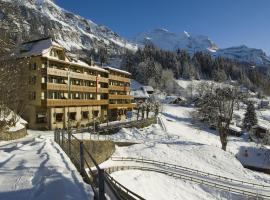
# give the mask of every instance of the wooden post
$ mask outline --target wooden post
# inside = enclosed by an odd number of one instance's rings
[[[105,196],[105,192],[104,179],[104,169],[99,169],[98,172],[98,176],[99,192],[99,198],[97,199],[102,200],[106,200]]]
[[[57,139],[56,136],[57,138],[56,133],[56,129],[54,132],[54,141],[57,142]]]
[[[84,142],[80,141],[80,171],[82,175],[84,171],[84,152],[83,143]]]
[[[64,130],[60,131],[62,132],[62,141],[61,144],[62,142],[62,147],[64,150]]]
[[[71,155],[71,132],[69,129],[68,134],[68,154]]]

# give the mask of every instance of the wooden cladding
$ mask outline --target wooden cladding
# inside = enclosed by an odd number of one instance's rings
[[[131,103],[129,104],[109,104],[108,108],[111,109],[120,109],[129,108],[133,109],[135,106],[135,104]]]
[[[131,89],[129,87],[121,86],[109,85],[109,90],[122,91],[128,91]]]
[[[108,88],[99,88],[87,86],[70,85],[70,91],[73,92],[81,92],[102,93],[108,93]],[[44,90],[58,91],[62,91],[67,92],[68,90],[68,85],[66,84],[46,83],[48,84],[42,84],[41,88]]]
[[[75,106],[95,106],[104,105],[108,105],[108,100],[90,100],[72,99],[46,99],[48,100],[43,100],[41,101],[41,105],[44,107],[58,107]]]
[[[84,80],[97,81],[97,76],[93,75],[85,74],[84,73],[70,72],[72,71],[68,72],[67,70],[63,70],[52,68],[45,68],[43,69],[42,70],[42,74],[45,75],[47,74],[48,75],[64,77],[68,77],[68,73],[69,74],[71,78]],[[98,77],[99,82],[108,83],[108,78],[102,77]]]
[[[118,76],[109,74],[109,79],[117,81],[130,83],[130,79],[125,77]]]
[[[115,100],[120,99],[125,99],[123,100],[128,99],[133,99],[135,98],[131,95],[118,95],[110,94],[109,97],[109,99],[117,99]]]

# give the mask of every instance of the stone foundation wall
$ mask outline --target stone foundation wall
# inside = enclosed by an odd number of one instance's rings
[[[27,134],[27,129],[25,128],[22,129],[14,132],[0,132],[0,141],[5,141],[18,139],[26,136]]]

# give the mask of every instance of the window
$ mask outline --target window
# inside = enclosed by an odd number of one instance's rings
[[[56,112],[55,117],[56,122],[63,122],[63,113],[57,113]]]
[[[30,63],[29,66],[29,70],[36,70],[37,68],[37,64],[35,63]]]
[[[92,111],[93,115],[93,117],[98,117],[99,111]]]
[[[76,112],[72,112],[68,114],[68,118],[71,120],[76,120]]]
[[[47,123],[47,118],[45,113],[40,113],[36,114],[36,123]]]
[[[46,93],[45,92],[41,92],[41,100],[47,99],[46,98]]]
[[[82,111],[82,119],[88,119],[89,113],[88,111]]]
[[[36,98],[36,92],[30,92],[29,95],[29,100],[35,100]]]
[[[35,85],[36,83],[36,78],[37,80],[36,76],[30,76],[29,79],[29,84],[31,85]]]

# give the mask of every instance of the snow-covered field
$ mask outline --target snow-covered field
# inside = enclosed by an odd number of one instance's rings
[[[150,159],[179,165],[240,180],[262,184],[270,185],[270,176],[265,174],[260,173],[245,169],[235,156],[244,161],[270,166],[268,161],[257,155],[259,151],[264,154],[255,143],[249,141],[245,135],[241,137],[229,137],[227,152],[222,151],[218,133],[214,130],[210,130],[202,124],[192,120],[191,113],[194,109],[193,108],[170,105],[163,105],[163,111],[160,118],[166,130],[162,129],[160,125],[155,125],[142,129],[123,129],[115,135],[110,137],[117,141],[136,141],[141,143],[126,147],[117,147],[113,156],[128,157],[142,157]],[[241,197],[224,192],[215,190],[215,189],[181,180],[177,180],[171,177],[153,172],[149,172],[134,170],[126,170],[128,171],[114,172],[112,175],[123,184],[129,186],[127,187],[148,199],[241,199],[245,199],[245,197]],[[103,164],[103,166],[122,165],[116,161],[109,160]],[[247,149],[250,151],[249,158],[245,157],[243,153],[243,149]],[[255,149],[257,153],[252,153],[249,149]],[[169,192],[164,195],[165,190]],[[171,195],[169,198],[165,195]]]
[[[142,195],[145,199],[149,200],[153,199],[175,200],[173,199],[182,200],[193,200],[197,199],[204,200],[230,199],[243,199],[243,197],[220,191],[214,189],[210,189],[206,187],[183,181],[179,179],[172,178],[165,175],[152,172],[148,172],[136,170],[130,170],[126,171],[120,171],[113,173],[113,177],[122,183],[125,183],[127,187],[133,191],[135,191],[140,195]]]
[[[59,200],[92,199],[93,195],[90,186],[84,183],[79,173],[68,157],[52,139],[44,136],[38,136],[40,132],[30,131],[30,135],[26,138],[15,141],[7,142],[0,142],[0,199],[3,200],[42,200],[55,199]],[[51,133],[49,132],[44,135],[51,137]]]

